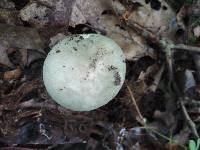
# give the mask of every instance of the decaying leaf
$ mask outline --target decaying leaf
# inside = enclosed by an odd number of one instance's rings
[[[26,66],[28,66],[33,62],[40,59],[45,58],[45,55],[44,54],[37,51],[31,50],[30,49],[27,53],[27,57],[28,55],[27,60]]]
[[[2,64],[11,68],[14,68],[14,66],[9,59],[6,51],[7,50],[7,46],[5,44],[1,43],[0,44],[0,64]]]
[[[6,23],[12,25],[22,25],[22,23],[18,16],[19,12],[17,10],[13,10],[5,9],[0,8],[0,22],[2,23]]]
[[[49,45],[50,49],[51,48],[60,41],[64,39],[64,38],[67,36],[61,33],[58,33],[58,34],[52,37],[51,37]]]
[[[17,69],[15,69],[10,71],[6,71],[4,74],[4,79],[8,79],[6,80],[13,79],[17,79],[21,76],[22,72],[20,68],[18,66]]]
[[[34,50],[20,49],[19,50],[19,51],[21,55],[21,60],[24,66],[28,66],[35,61],[41,59],[45,57],[46,56],[42,53]]]
[[[122,49],[125,55],[126,59],[131,60],[136,60],[146,55],[148,55],[147,46],[144,41],[144,39],[140,36],[139,36],[132,30],[127,31],[127,30],[120,27],[120,23],[116,16],[110,15],[103,15],[98,19],[97,26],[97,27],[102,29],[106,31],[107,34],[106,35],[112,39],[119,44],[119,45]]]
[[[135,98],[137,101],[140,100],[143,95],[151,92],[155,92],[157,90],[160,79],[164,70],[164,66],[160,66],[156,64],[153,65],[148,67],[146,71],[141,71],[139,77],[138,77],[137,81],[134,82],[132,86],[132,89],[134,93]]]
[[[193,30],[194,34],[198,39],[200,36],[200,26],[195,27]]]
[[[55,0],[36,0],[39,2],[44,5],[51,7],[55,4]]]
[[[95,25],[98,20],[98,19],[102,13],[104,11],[111,8],[111,1],[105,0],[100,0],[102,1],[96,0],[75,0],[72,6],[71,16],[70,17],[69,24],[72,26],[74,26],[78,24],[83,24],[87,22],[93,25]]]
[[[138,0],[134,0],[134,2],[136,2],[140,4],[138,7],[130,12],[129,13],[127,17],[127,23],[131,24],[135,24],[136,23],[145,28],[155,33],[166,37],[173,33],[174,29],[176,27],[174,22],[176,17],[175,14],[168,4],[163,0],[159,0],[160,4],[160,5],[159,9],[152,8],[151,4],[149,2],[148,4],[143,1]],[[124,11],[123,12],[121,6],[119,11],[117,6],[116,8],[115,6],[118,5],[117,2],[113,3],[114,7],[115,7],[115,11],[121,15],[123,15],[122,12],[125,13],[126,9],[125,5],[124,7]]]
[[[49,19],[48,14],[50,11],[50,9],[46,7],[35,2],[36,3],[31,3],[27,5],[27,6],[20,10],[20,16],[23,21],[26,21],[32,24],[36,27],[40,27],[44,26],[48,21],[49,23]]]
[[[36,29],[32,28],[25,27],[19,26],[15,26],[4,24],[0,24],[0,42],[4,42],[8,43],[8,47],[14,47],[28,49],[35,49],[43,53],[44,53],[43,48],[44,50],[44,44],[43,40]]]
[[[14,9],[15,8],[15,4],[10,0],[1,0],[0,3],[0,8],[10,9]]]
[[[28,58],[27,49],[19,49],[19,51],[21,55],[21,60],[24,66],[27,64],[27,58],[28,60],[27,56]]]
[[[179,71],[179,73],[177,73],[177,83],[180,89],[183,93],[186,93],[190,88],[191,90],[191,88],[196,86],[196,82],[193,74],[194,71],[187,69],[184,71]]]
[[[42,26],[47,23],[51,23],[63,25],[69,25],[74,27],[78,24],[82,24],[86,23],[95,24],[98,18],[104,10],[108,9],[110,5],[108,4],[112,1],[102,0],[101,1],[95,0],[53,0],[49,1],[45,0],[37,0],[41,3],[30,3],[21,10],[20,15],[22,19],[22,20],[27,21],[32,24],[35,25],[38,23]]]
[[[189,9],[188,5],[184,5],[184,7],[183,5],[177,14],[176,18],[177,20],[177,24],[178,22],[179,27],[185,30],[186,28],[184,23],[184,19],[186,15],[187,13],[188,15],[188,9]]]

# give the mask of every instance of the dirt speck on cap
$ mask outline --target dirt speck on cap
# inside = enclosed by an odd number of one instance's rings
[[[112,65],[111,65],[107,67],[108,69],[108,71],[116,70],[118,68]]]
[[[60,53],[61,51],[60,50],[56,50],[56,53]]]
[[[121,78],[118,72],[117,71],[114,75],[114,85],[118,86],[118,84],[119,86],[121,82]]]

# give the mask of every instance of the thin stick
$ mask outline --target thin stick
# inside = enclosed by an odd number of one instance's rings
[[[200,47],[189,46],[184,44],[176,44],[178,45],[174,45],[173,48],[174,49],[178,49],[191,51],[200,53]]]
[[[186,109],[183,101],[180,101],[181,106],[182,110],[187,122],[191,129],[193,134],[194,134],[196,138],[199,138],[198,132],[197,132],[195,123],[192,121]]]
[[[142,115],[137,104],[132,92],[129,86],[127,84],[127,88],[129,92],[133,103],[135,107],[136,111],[138,115],[138,117],[136,117],[136,119],[138,122],[144,126],[146,125],[145,120],[145,119]]]

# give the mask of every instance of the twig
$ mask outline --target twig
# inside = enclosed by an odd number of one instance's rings
[[[185,117],[187,123],[191,131],[197,139],[198,138],[199,138],[198,132],[197,131],[195,123],[193,122],[189,115],[187,111],[184,102],[185,104],[185,99],[182,95],[182,94],[176,84],[176,82],[172,82],[174,83],[172,84],[174,88],[175,92],[176,92],[179,98],[179,102],[181,106],[181,108]]]
[[[129,86],[127,84],[127,88],[130,94],[131,98],[131,99],[136,110],[138,116],[136,118],[137,121],[144,126],[146,125],[146,121],[144,120],[146,120],[142,115],[137,104],[132,92]]]
[[[163,73],[165,68],[165,65],[162,65],[160,69],[156,75],[154,76],[154,80],[153,84],[146,89],[145,90],[145,91],[149,91],[150,89],[151,92],[155,92],[158,86]]]
[[[57,109],[57,106],[53,104],[49,104],[44,102],[40,102],[38,103],[34,101],[36,100],[33,99],[31,99],[29,100],[19,104],[17,107],[18,108],[46,108],[53,109]]]
[[[108,34],[107,33],[106,30],[96,27],[93,26],[88,24],[85,24],[85,25],[93,30],[97,31],[104,35]]]
[[[200,53],[200,47],[189,46],[184,44],[177,44],[173,46],[173,49],[177,49],[186,50],[194,52],[196,52]]]
[[[192,132],[196,138],[199,138],[198,132],[197,132],[195,123],[192,121],[186,109],[183,101],[180,101],[181,107],[184,115],[188,124],[192,131]]]
[[[200,55],[199,54],[195,54],[193,55],[195,66],[196,64],[197,74],[198,79],[200,82]]]

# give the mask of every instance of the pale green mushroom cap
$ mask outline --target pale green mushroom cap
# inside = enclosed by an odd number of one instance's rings
[[[120,47],[111,39],[107,37],[97,34],[83,34],[79,35],[68,37],[63,40],[53,47],[53,48],[49,53],[44,63],[43,70],[43,78],[45,86],[49,94],[57,103],[66,108],[77,111],[89,111],[95,109],[104,105],[114,98],[120,90],[125,79],[125,75],[126,69],[125,59],[122,51]]]

